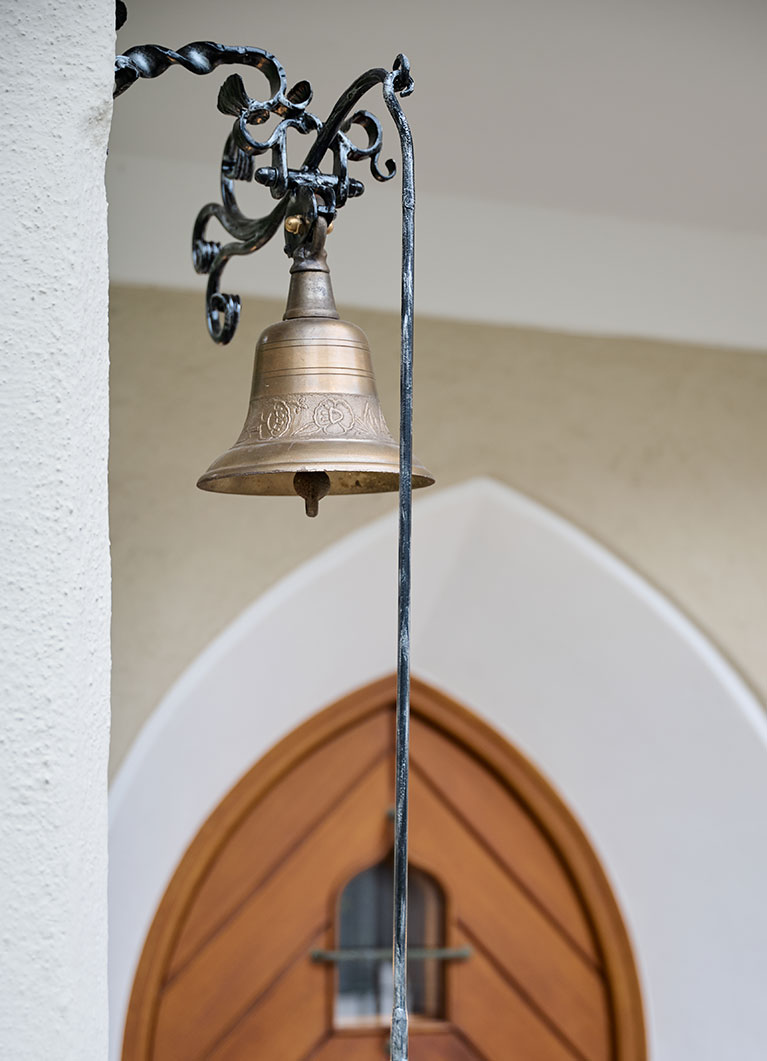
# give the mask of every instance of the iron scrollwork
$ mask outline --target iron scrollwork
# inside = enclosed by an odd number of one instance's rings
[[[377,83],[404,97],[414,90],[408,60],[403,54],[397,57],[392,71],[376,67],[359,76],[340,97],[324,123],[308,109],[313,93],[308,81],[300,81],[289,89],[286,73],[276,57],[260,48],[195,41],[175,51],[156,45],[137,46],[116,58],[114,96],[119,96],[139,79],[157,77],[174,65],[199,75],[210,73],[220,66],[238,64],[256,68],[266,77],[271,96],[264,100],[249,97],[240,74],[231,74],[219,89],[217,109],[235,119],[225,144],[220,167],[221,203],[206,203],[195,220],[192,238],[192,260],[195,271],[207,276],[206,311],[208,330],[215,343],[228,344],[233,337],[240,319],[241,297],[220,290],[222,272],[231,258],[256,252],[272,238],[287,217],[296,215],[305,221],[296,232],[286,231],[285,253],[293,257],[311,236],[314,222],[319,215],[330,225],[348,200],[364,194],[364,183],[349,175],[349,162],[368,161],[373,179],[388,182],[396,173],[396,164],[389,158],[380,169],[383,134],[379,120],[369,110],[354,110],[361,97]],[[238,205],[235,182],[255,182],[268,188],[276,203],[271,212],[259,218],[249,218]],[[299,168],[291,168],[288,159],[288,135],[291,130],[316,137]],[[216,219],[233,239],[223,244],[206,236],[210,219]],[[257,139],[252,131],[275,116],[279,121],[267,139]],[[350,137],[354,128],[366,135],[367,143],[361,146]],[[330,172],[322,172],[321,166],[328,153],[333,157]],[[256,166],[257,157],[269,154],[270,165]]]

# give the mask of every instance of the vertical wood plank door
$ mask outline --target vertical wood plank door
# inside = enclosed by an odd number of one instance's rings
[[[167,889],[145,943],[127,1015],[123,1061],[268,1061],[370,1061],[387,1057],[386,1014],[338,1019],[339,898],[350,880],[386,859],[392,847],[394,680],[386,679],[360,690],[312,718],[273,749],[226,796],[192,842]],[[449,956],[431,959],[426,983],[440,977],[440,1014],[412,1015],[410,1056],[415,1061],[644,1061],[647,1057],[640,990],[627,933],[605,874],[581,829],[551,786],[513,747],[466,709],[415,679],[412,694],[410,862],[441,890],[442,943]]]

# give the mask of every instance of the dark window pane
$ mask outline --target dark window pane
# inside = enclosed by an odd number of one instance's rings
[[[392,944],[393,873],[391,859],[386,859],[359,874],[349,882],[340,897],[338,917],[338,946],[342,950],[370,947],[390,949]],[[380,1020],[388,1021],[392,1006],[392,978],[391,961],[389,957],[340,962],[338,966],[338,987],[335,1005],[335,1019],[338,1024],[368,1023]],[[409,878],[409,947],[444,947],[444,894],[433,877],[411,867]],[[443,968],[438,959],[411,960],[408,970],[408,1006],[411,1014],[437,1018],[444,1016]]]

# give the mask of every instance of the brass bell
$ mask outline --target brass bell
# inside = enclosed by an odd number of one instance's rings
[[[265,328],[257,343],[250,403],[244,427],[234,446],[212,463],[196,484],[202,489],[237,494],[284,495],[299,494],[305,501],[307,515],[316,516],[320,499],[327,494],[373,493],[397,490],[399,481],[399,448],[387,428],[378,398],[367,339],[361,329],[338,318],[324,248],[294,259],[286,310],[282,321]],[[413,461],[413,488],[431,485],[435,480],[423,466]]]

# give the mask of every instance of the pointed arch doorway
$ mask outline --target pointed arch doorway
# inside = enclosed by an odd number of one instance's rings
[[[357,691],[302,724],[253,767],[215,809],[185,854],[156,913],[137,971],[127,1017],[123,1051],[125,1061],[189,1061],[200,1058],[334,1061],[338,1058],[375,1061],[386,1056],[387,1027],[385,993],[369,987],[385,964],[379,954],[350,952],[347,944],[379,942],[365,937],[365,919],[375,908],[372,889],[391,848],[394,682],[387,678]],[[414,681],[412,699],[411,861],[422,908],[418,949],[411,1050],[414,1061],[512,1061],[642,1061],[647,1057],[638,979],[625,927],[606,878],[584,834],[551,786],[512,746],[470,712],[422,682]],[[344,915],[363,935],[344,936]]]

